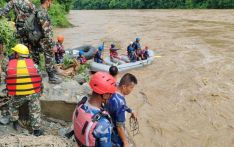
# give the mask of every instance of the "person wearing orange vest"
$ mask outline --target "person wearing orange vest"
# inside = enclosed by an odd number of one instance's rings
[[[9,104],[9,111],[11,116],[10,119],[13,123],[13,128],[18,131],[22,131],[22,128],[20,127],[18,119],[19,119],[18,112],[19,114],[19,107],[28,102],[29,111],[30,119],[32,130],[32,134],[36,136],[39,136],[43,134],[43,131],[40,127],[40,120],[41,122],[40,114],[41,110],[39,98],[41,96],[42,90],[42,79],[33,61],[29,56],[29,51],[27,47],[25,45],[21,44],[17,44],[12,50],[14,50],[15,54],[15,59],[10,60],[7,67],[6,74],[6,80],[5,78],[7,93],[11,100]]]
[[[89,84],[93,92],[90,98],[88,100],[86,97],[81,100],[78,104],[74,112],[73,120],[74,132],[75,138],[78,145],[78,146],[83,147],[89,146],[90,147],[112,147],[111,139],[111,135],[112,129],[111,119],[109,115],[106,111],[102,110],[105,108],[103,107],[107,102],[108,100],[111,96],[116,90],[116,81],[110,74],[103,72],[97,72],[92,76]]]

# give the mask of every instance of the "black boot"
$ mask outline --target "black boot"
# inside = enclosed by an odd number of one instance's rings
[[[38,137],[39,136],[44,135],[44,130],[40,129],[36,129],[38,130],[33,130],[33,135]]]
[[[48,73],[49,79],[49,83],[54,84],[58,84],[62,83],[62,79],[58,77],[53,73],[55,72],[50,72],[52,73]]]
[[[74,130],[70,130],[72,131],[66,133],[65,136],[66,137],[69,139],[74,135]]]

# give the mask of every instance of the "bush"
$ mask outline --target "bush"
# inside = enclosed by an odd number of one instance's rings
[[[50,9],[49,10],[49,15],[50,15],[53,26],[62,27],[67,27],[71,26],[71,25],[68,20],[66,16],[66,15],[69,11],[70,7],[67,3],[59,3],[61,1],[57,0],[60,1],[58,2],[55,0],[54,0],[52,5]],[[37,8],[40,7],[40,0],[33,0],[34,5],[35,4]],[[67,0],[65,1],[69,1],[71,0]]]
[[[67,14],[70,10],[72,6],[73,2],[73,0],[57,0],[59,4],[63,5],[65,9],[65,10]]]
[[[90,68],[91,63],[90,62],[86,62],[86,64],[82,64],[80,65],[80,69],[78,70],[78,74],[85,73],[87,69],[91,69]]]
[[[52,20],[52,24],[55,26],[63,27],[67,27],[71,25],[68,20],[66,16],[65,6],[55,2],[52,6],[49,11],[49,13],[52,19],[50,20]]]
[[[5,19],[7,18],[2,18],[0,22],[0,37],[3,39],[4,43],[4,50],[7,54],[8,55],[12,53],[12,52],[11,48],[15,46],[17,42],[16,39],[15,34],[15,30],[13,22],[10,22]]]

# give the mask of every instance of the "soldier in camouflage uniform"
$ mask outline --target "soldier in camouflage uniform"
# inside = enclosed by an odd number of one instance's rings
[[[41,130],[40,125],[41,117],[40,119],[41,114],[41,110],[39,97],[41,96],[42,91],[42,87],[41,76],[40,76],[36,67],[38,66],[34,65],[34,64],[32,59],[28,58],[29,52],[28,48],[22,44],[18,44],[13,48],[16,58],[9,61],[7,71],[6,82],[8,94],[11,98],[11,100],[9,103],[9,111],[11,116],[10,119],[13,123],[13,128],[18,131],[22,131],[22,129],[19,124],[18,120],[19,118],[18,113],[19,115],[19,107],[28,102],[30,121],[33,132],[31,133],[36,136],[39,136],[43,134],[43,130]]]
[[[50,83],[54,84],[58,84],[62,82],[63,81],[59,78],[55,76],[55,72],[53,68],[53,63],[54,55],[52,50],[55,45],[55,43],[53,40],[53,32],[50,19],[48,13],[47,9],[50,8],[51,4],[52,4],[52,0],[41,0],[41,6],[37,11],[37,16],[40,27],[41,26],[43,35],[39,42],[39,44],[35,46],[37,47],[32,47],[32,55],[35,63],[38,64],[39,64],[40,58],[39,54],[38,47],[41,47],[45,57],[45,64],[46,70],[48,74],[49,80]]]
[[[4,53],[4,43],[2,38],[0,36],[0,67],[1,65],[0,72],[0,82],[5,82],[3,81],[5,78],[5,71],[7,66],[8,60]]]
[[[24,104],[28,102],[29,111],[30,119],[31,126],[33,130],[33,134],[36,136],[40,136],[41,135],[43,131],[39,129],[41,128],[40,127],[41,117],[40,119],[41,113],[40,115],[41,110],[39,96],[40,98],[41,93],[36,93],[31,95],[25,96],[16,96],[12,97],[10,102],[9,105],[9,111],[11,116],[10,121],[14,122],[13,123],[13,126],[15,130],[20,131],[21,129],[21,128],[18,122],[19,116],[19,108]]]
[[[17,30],[17,34],[20,39],[20,42],[26,45],[28,45],[27,42],[28,44],[27,38],[24,33],[23,28],[25,20],[30,16],[30,14],[34,13],[35,9],[35,7],[33,3],[29,0],[10,0],[5,7],[6,8],[0,9],[0,16],[6,15],[11,11],[9,10],[14,9],[15,19],[15,25]]]

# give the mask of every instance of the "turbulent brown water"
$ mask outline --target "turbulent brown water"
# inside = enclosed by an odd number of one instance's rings
[[[88,44],[97,45],[104,41],[107,47],[113,41],[123,48],[122,53],[125,53],[126,46],[138,35],[141,36],[141,45],[147,45],[155,51],[156,55],[163,56],[160,58],[155,58],[155,62],[151,65],[144,68],[130,71],[137,76],[139,83],[131,95],[127,96],[128,105],[138,111],[140,127],[140,134],[132,138],[138,147],[162,147],[170,147],[174,146],[181,147],[186,147],[190,146],[199,147],[227,147],[234,146],[234,46],[234,10],[129,10],[112,10],[108,11],[72,11],[69,15],[70,22],[76,27],[61,29],[57,29],[55,34],[61,34],[65,35],[65,47],[73,47]]]

